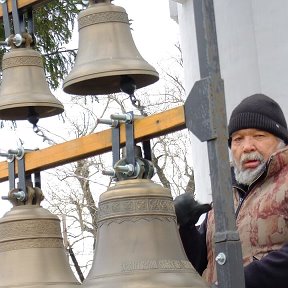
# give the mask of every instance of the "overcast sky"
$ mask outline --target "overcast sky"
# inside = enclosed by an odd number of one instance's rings
[[[112,3],[116,5],[122,6],[128,14],[129,18],[133,20],[132,24],[134,40],[138,49],[144,58],[150,63],[158,60],[165,54],[169,52],[175,43],[178,36],[178,26],[175,21],[172,20],[169,15],[169,0],[116,0]]]
[[[170,55],[175,43],[179,42],[178,31],[178,25],[170,18],[169,11],[169,0],[114,0],[113,4],[123,7],[128,14],[129,19],[133,20],[131,25],[133,38],[138,50],[144,59],[154,66],[159,62]],[[31,124],[26,121],[19,121],[17,130],[15,131],[5,128],[0,130],[0,152],[5,152],[9,149],[14,149],[18,147],[19,143],[18,139],[21,138],[25,143],[23,148],[28,149],[43,148],[43,143],[40,137],[39,137],[33,132]],[[0,218],[12,206],[8,203],[0,199]],[[8,194],[8,182],[0,183],[1,196]],[[77,33],[72,45],[78,42]],[[5,161],[5,158],[0,157],[0,161]]]

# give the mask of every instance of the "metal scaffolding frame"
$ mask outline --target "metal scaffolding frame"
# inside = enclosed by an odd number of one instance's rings
[[[185,104],[185,108],[186,124],[189,130],[202,141],[206,141],[208,153],[212,193],[213,204],[215,219],[215,255],[216,255],[218,287],[225,288],[241,288],[245,287],[241,244],[236,227],[229,160],[228,149],[228,141],[224,84],[221,78],[220,66],[218,50],[217,37],[213,0],[193,0],[194,11],[200,73],[201,80],[197,81],[191,90]]]
[[[224,90],[224,84],[221,78],[213,0],[193,0],[200,73],[201,79],[195,83],[188,96],[184,106],[135,121],[135,143],[186,128],[202,141],[207,143],[215,221],[215,247],[217,267],[218,287],[225,288],[244,288],[244,282],[241,245],[236,227],[234,211],[228,151],[225,95]],[[43,170],[106,152],[112,149],[111,129],[99,133],[50,147],[41,151],[28,152],[25,156],[25,171],[29,173],[38,173]],[[7,162],[1,162],[0,167],[0,182],[8,179],[10,173],[14,181],[15,175],[22,176],[24,167],[16,166],[12,173],[10,164],[9,168]],[[13,12],[13,20],[16,24],[16,33],[20,32],[22,25],[15,20],[17,0],[12,0],[12,9],[10,4],[0,11],[0,17],[3,17],[4,23],[9,24],[8,13]],[[33,5],[42,5],[48,1],[33,0],[25,1],[18,0],[18,8],[28,7],[30,12]],[[124,126],[120,124],[117,134],[122,129],[124,133],[119,138],[119,144],[125,143],[125,136]],[[64,149],[68,154],[57,153],[65,147],[75,147],[75,143],[78,147],[77,152]],[[96,147],[92,147],[95,137],[103,138],[106,140]],[[5,35],[9,34],[10,28],[6,24]],[[48,158],[47,154],[57,156]],[[145,126],[149,124],[150,130]],[[166,115],[174,116],[174,118]]]

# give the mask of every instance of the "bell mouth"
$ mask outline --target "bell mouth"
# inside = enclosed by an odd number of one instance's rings
[[[4,105],[1,105],[1,99],[0,102],[0,119],[5,120],[27,120],[34,125],[34,121],[29,121],[30,112],[30,108],[33,107],[38,115],[38,119],[35,124],[37,123],[39,119],[39,114],[42,118],[51,117],[60,114],[64,112],[64,108],[62,104],[60,102],[58,103],[37,103],[37,106],[36,104],[32,102],[28,103],[22,102],[18,104],[16,103]]]
[[[105,69],[97,71],[95,68],[94,64],[89,64],[81,66],[75,66],[75,67],[64,81],[63,88],[64,92],[69,94],[82,95],[102,95],[122,92],[121,87],[123,77],[127,76],[133,79],[137,90],[157,82],[159,79],[159,74],[155,71],[151,69],[153,69],[147,62],[147,69],[135,68],[134,70],[132,64],[129,69],[129,63],[126,70],[121,70],[118,68],[123,68],[125,67],[120,67],[121,63],[113,70],[112,66],[112,62],[107,62],[110,67],[105,70]],[[101,63],[99,63],[99,67],[101,67]]]

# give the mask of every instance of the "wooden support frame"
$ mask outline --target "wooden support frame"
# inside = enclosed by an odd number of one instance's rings
[[[40,150],[25,153],[25,169],[26,173],[30,174],[73,162],[79,160],[98,155],[112,150],[112,133],[111,128],[85,136]],[[134,129],[135,143],[139,142],[184,129],[186,128],[185,119],[184,106],[180,106],[175,108],[140,119],[136,119],[134,125]],[[7,161],[0,162],[0,182],[8,181],[8,165]],[[122,146],[125,142],[126,137],[125,130],[125,125],[120,125],[120,142]]]
[[[30,7],[36,8],[49,2],[51,2],[51,0],[18,0],[17,5],[18,3],[18,9],[24,9]],[[8,5],[8,9],[9,13],[12,12],[12,1],[10,0],[6,0]],[[2,5],[0,5],[0,18],[4,17],[3,16]]]

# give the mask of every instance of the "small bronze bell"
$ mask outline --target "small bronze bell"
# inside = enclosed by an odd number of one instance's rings
[[[12,48],[11,51],[5,53],[3,57],[2,64],[3,75],[2,80],[0,94],[0,119],[7,120],[27,120],[31,117],[42,118],[56,115],[62,113],[64,110],[63,106],[59,100],[52,94],[46,81],[41,53],[30,48]]]
[[[156,82],[159,78],[157,71],[143,59],[136,47],[131,34],[127,12],[121,7],[111,4],[110,1],[96,1],[101,3],[89,5],[88,8],[80,12],[78,19],[79,39],[79,46],[75,64],[73,69],[64,81],[63,89],[67,93],[79,95],[95,95],[121,92],[121,83],[125,77],[131,78],[135,84],[137,89]]]
[[[74,288],[79,287],[79,283],[75,277],[70,267],[68,259],[63,246],[63,240],[61,235],[60,220],[54,215],[47,210],[41,207],[40,203],[43,198],[42,191],[38,188],[28,187],[27,192],[28,197],[26,201],[22,202],[18,200],[13,196],[15,193],[12,189],[9,194],[9,198],[14,207],[0,219],[0,287],[11,288],[21,287],[30,288]]]
[[[208,287],[189,262],[183,248],[178,231],[172,197],[169,190],[147,179],[130,179],[117,182],[115,186],[110,188],[100,196],[98,220],[98,230],[93,265],[83,285],[86,288],[114,288],[118,287],[133,288],[137,287],[154,288],[189,288]]]

